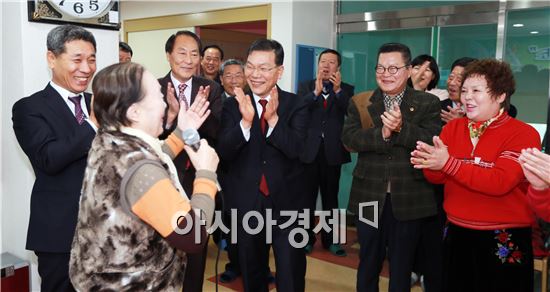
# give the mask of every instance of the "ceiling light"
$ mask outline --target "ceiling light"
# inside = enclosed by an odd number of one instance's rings
[[[522,27],[525,25],[521,23],[517,23],[512,25],[514,26],[512,27]]]
[[[533,34],[537,34],[540,32],[536,31],[532,31],[529,33]]]

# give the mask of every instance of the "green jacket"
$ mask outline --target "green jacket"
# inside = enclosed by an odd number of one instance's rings
[[[399,220],[411,220],[435,215],[437,211],[433,186],[425,180],[422,171],[414,169],[410,161],[411,153],[415,148],[418,140],[432,144],[432,137],[439,134],[441,129],[440,108],[439,99],[433,95],[407,87],[400,108],[403,120],[402,129],[398,134],[394,132],[388,142],[384,141],[381,131],[383,124],[380,117],[385,110],[381,89],[375,89],[368,110],[375,126],[368,129],[362,129],[359,113],[352,99],[348,108],[348,117],[344,124],[342,138],[344,145],[358,152],[357,164],[354,170],[349,205],[349,209],[352,213],[359,214],[358,207],[360,203],[378,201],[379,217],[382,213],[387,190],[388,181],[391,181],[391,197],[394,216]],[[373,216],[372,208],[365,208],[363,217],[372,220]]]

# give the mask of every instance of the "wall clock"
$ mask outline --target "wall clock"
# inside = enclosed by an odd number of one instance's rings
[[[28,20],[35,22],[42,22],[58,24],[70,23],[82,26],[106,29],[117,30],[120,28],[119,12],[119,0],[28,0]]]

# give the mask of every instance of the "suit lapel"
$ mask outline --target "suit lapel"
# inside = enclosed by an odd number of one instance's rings
[[[61,95],[52,87],[48,84],[44,90],[45,93],[43,97],[45,101],[46,106],[51,110],[52,116],[58,116],[62,121],[62,125],[70,126],[74,127],[78,125],[78,123],[74,115],[69,108]]]
[[[84,92],[83,94],[84,96],[86,107],[88,111],[87,116],[89,117],[91,113],[92,110],[91,105],[91,97],[92,95],[88,93]]]
[[[402,114],[403,120],[410,120],[410,116],[416,112],[419,108],[421,106],[417,97],[414,93],[413,89],[408,87],[407,86],[400,108]]]
[[[198,92],[199,88],[202,84],[199,81],[194,75],[192,78],[192,84],[190,101],[190,105],[193,104],[193,103]]]

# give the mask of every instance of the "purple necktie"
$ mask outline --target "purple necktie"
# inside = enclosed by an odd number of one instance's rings
[[[189,107],[189,105],[184,93],[185,89],[186,89],[187,85],[183,83],[182,83],[178,85],[179,91],[178,97],[180,100],[180,105],[182,101],[183,102],[184,108],[186,111]]]
[[[260,116],[260,124],[262,133],[265,137],[268,128],[266,119],[265,119],[264,115],[266,110],[266,106],[268,102],[266,99],[261,99],[258,101],[262,107],[262,112]],[[265,175],[262,173],[260,184],[259,188],[261,193],[265,196],[269,196],[269,190],[266,179]]]
[[[69,97],[69,99],[75,106],[75,117],[78,123],[78,124],[82,124],[84,121],[84,114],[81,105],[81,95],[79,95],[75,96]]]

